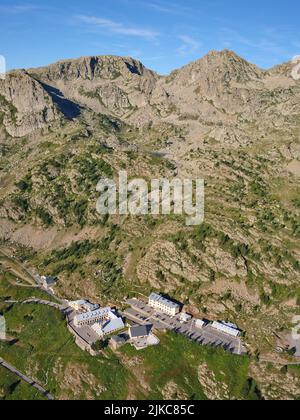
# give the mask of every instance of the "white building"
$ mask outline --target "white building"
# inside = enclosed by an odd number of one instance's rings
[[[223,322],[213,322],[212,327],[213,328],[226,334],[230,335],[234,337],[238,337],[240,334],[240,332],[234,324],[230,324]]]
[[[44,276],[36,275],[35,278],[38,283],[43,287],[46,289],[51,290],[57,283],[57,278],[49,276]]]
[[[90,312],[83,313],[74,317],[74,325],[77,327],[81,327],[95,324],[95,323],[100,321],[109,320],[110,318],[111,308],[107,307],[107,308],[98,309],[98,310]]]
[[[78,301],[70,302],[69,301],[69,306],[76,311],[88,312],[92,312],[98,310],[100,307],[101,306],[97,304],[93,304],[88,301],[84,300],[76,300]]]
[[[192,318],[192,315],[188,314],[184,312],[183,311],[180,315],[180,322],[185,323],[189,322]]]
[[[106,322],[98,322],[94,324],[91,328],[101,337],[112,334],[125,328],[122,318],[120,318],[116,317],[116,318],[111,319]]]
[[[199,319],[198,318],[195,322],[195,327],[199,329],[201,329],[205,326],[205,322],[203,320]]]
[[[170,316],[176,316],[181,310],[181,309],[180,305],[167,299],[160,295],[155,293],[152,293],[149,298],[149,305],[153,308]]]

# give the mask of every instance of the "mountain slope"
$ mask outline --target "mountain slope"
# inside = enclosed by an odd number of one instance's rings
[[[2,104],[4,133],[0,143],[0,236],[6,246],[31,267],[60,278],[57,293],[69,298],[87,297],[105,304],[121,304],[125,295],[146,294],[153,290],[164,291],[185,303],[191,312],[214,319],[229,319],[246,331],[246,341],[251,355],[261,354],[264,360],[285,364],[291,361],[288,354],[278,356],[274,351],[278,336],[291,327],[292,318],[299,311],[300,211],[299,200],[300,152],[299,137],[300,115],[300,83],[292,78],[287,65],[264,72],[231,52],[214,52],[166,77],[160,77],[132,59],[116,57],[94,57],[60,62],[44,68],[13,73],[0,86],[4,100]],[[187,228],[182,217],[101,217],[96,213],[97,183],[101,177],[117,177],[119,170],[127,170],[129,176],[148,179],[160,177],[206,178],[206,205],[205,222],[201,227]],[[263,386],[266,397],[291,394],[292,390],[286,378],[276,371],[278,389],[269,391],[255,364],[254,373]],[[258,363],[265,373],[266,365]]]

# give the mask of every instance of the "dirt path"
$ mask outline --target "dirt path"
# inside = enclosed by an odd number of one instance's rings
[[[35,280],[30,272],[15,259],[9,256],[1,249],[0,250],[0,266],[5,270],[11,273],[15,276],[19,278],[23,281],[32,286],[36,286],[36,284]]]

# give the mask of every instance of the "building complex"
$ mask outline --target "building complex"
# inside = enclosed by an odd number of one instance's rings
[[[86,300],[80,300],[69,303],[70,311],[68,315],[70,331],[75,335],[77,344],[83,349],[88,351],[93,355],[97,354],[92,345],[106,337],[113,336],[110,340],[110,347],[116,350],[127,342],[134,346],[138,351],[150,346],[159,344],[159,340],[152,331],[160,331],[171,330],[184,335],[197,342],[209,345],[217,342],[236,354],[244,354],[245,350],[239,338],[241,332],[236,325],[223,321],[211,321],[199,319],[182,310],[182,305],[159,294],[152,292],[147,301],[135,298],[125,300],[130,307],[120,314],[130,321],[134,321],[134,325],[128,325],[128,332],[124,332],[125,326],[123,319],[116,310],[109,307],[101,307]]]
[[[115,332],[125,328],[125,326],[122,318],[118,317],[114,311],[109,307],[101,308],[97,305],[92,304],[86,301],[78,301],[74,302],[71,302],[70,306],[74,308],[77,311],[82,311],[74,317],[73,322],[75,327],[78,328],[90,327],[93,332],[100,338],[102,338]]]

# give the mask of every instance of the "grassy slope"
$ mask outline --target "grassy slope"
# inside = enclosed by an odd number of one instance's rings
[[[103,360],[95,360],[77,348],[73,341],[73,337],[68,332],[59,312],[45,307],[33,305],[20,306],[16,305],[5,314],[9,336],[15,337],[18,341],[13,345],[1,343],[0,352],[3,358],[17,367],[20,371],[25,372],[35,378],[55,395],[63,393],[65,397],[74,398],[72,386],[61,389],[61,384],[64,378],[64,371],[68,365],[73,364],[76,371],[86,370],[95,377],[95,385],[105,383],[108,389],[101,397],[109,399],[119,399],[126,396],[126,390],[123,385],[127,375],[122,367],[118,368],[118,362],[112,355],[106,362],[103,370]],[[77,396],[84,399],[86,391],[92,392],[94,398],[96,398],[92,386],[84,381],[80,385],[81,393]]]
[[[248,372],[250,360],[246,357],[236,357],[219,350],[199,346],[195,343],[190,342],[184,337],[171,333],[161,337],[161,347],[154,347],[146,349],[141,355],[142,364],[139,368],[145,370],[145,374],[151,385],[151,392],[148,398],[161,399],[165,396],[162,392],[170,382],[174,382],[177,386],[177,390],[172,397],[178,398],[180,393],[190,399],[202,400],[207,398],[206,391],[206,384],[199,381],[198,371],[201,365],[207,365],[211,375],[215,375],[216,381],[216,390],[221,389],[224,385],[228,390],[228,397],[232,399],[248,398],[252,399],[258,397],[254,394],[245,392],[248,378]],[[130,357],[136,356],[136,351],[132,348],[127,346],[123,348],[122,353]]]
[[[27,384],[23,382],[14,375],[5,369],[1,367],[0,370],[0,400],[43,400],[45,399],[39,392],[35,390]]]
[[[42,291],[34,287],[20,285],[16,282],[16,278],[11,274],[6,272],[0,272],[0,303],[5,300],[9,300],[21,302],[28,299],[33,298],[37,298],[48,301],[57,301],[53,297]]]

